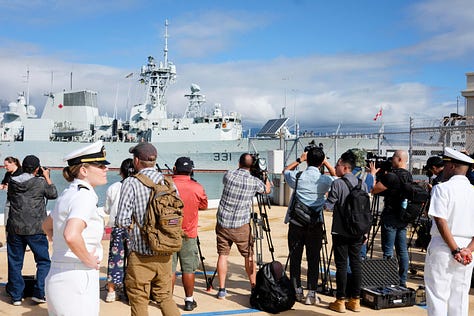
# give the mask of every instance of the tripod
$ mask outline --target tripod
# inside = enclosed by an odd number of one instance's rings
[[[266,237],[270,253],[271,253],[272,261],[274,261],[274,249],[273,242],[271,236],[271,231],[268,218],[267,211],[267,206],[270,210],[270,201],[268,195],[264,194],[257,193],[256,195],[258,208],[259,212],[255,212],[254,207],[252,205],[251,215],[251,219],[253,235],[254,240],[256,244],[255,249],[257,264],[260,269],[263,265],[263,239]],[[206,277],[206,281],[207,291],[213,288],[213,281],[217,273],[217,266],[211,278]],[[203,268],[204,270],[204,264],[202,260]]]
[[[381,214],[379,202],[380,202],[380,196],[378,195],[374,195],[372,201],[371,205],[372,221],[372,227],[371,231],[369,231],[367,238],[368,241],[367,246],[367,253],[371,252],[370,253],[370,257],[372,260],[373,255],[373,251],[375,238],[377,234],[380,229],[381,223]]]
[[[267,206],[270,210],[270,201],[268,195],[264,194],[257,193],[256,195],[258,208],[258,214],[252,207],[251,221],[252,219],[252,227],[255,244],[256,262],[260,269],[263,265],[263,239],[266,237],[267,242],[270,253],[273,261],[274,261],[274,247],[271,235],[271,231],[268,218],[267,211]]]
[[[327,233],[323,211],[321,211],[322,224],[323,228],[322,241],[322,247],[320,252],[320,256],[319,267],[321,274],[321,283],[318,288],[319,292],[328,295],[333,295],[334,290],[332,284],[332,280],[330,276],[330,266],[333,254],[333,250],[332,246],[328,256],[328,242]]]
[[[413,254],[412,252],[413,244],[412,244],[415,234],[420,238],[420,228],[424,226],[425,228],[425,234],[430,231],[431,225],[431,221],[427,215],[427,210],[429,203],[424,203],[421,207],[420,213],[417,218],[412,224],[412,230],[410,234],[410,237],[407,243],[408,250],[409,254],[409,270],[411,274],[416,275],[418,270],[413,262]],[[426,245],[421,245],[421,249],[426,249],[429,239]],[[431,238],[430,234],[428,238]],[[415,243],[416,246],[416,240]]]
[[[200,245],[200,240],[198,235],[196,239],[196,240],[198,248],[198,251],[202,267],[203,273],[206,283],[206,291],[208,291],[209,292],[212,288],[212,281],[217,271],[213,274],[212,278],[207,276],[207,274],[204,262],[205,258],[202,253],[202,251]]]

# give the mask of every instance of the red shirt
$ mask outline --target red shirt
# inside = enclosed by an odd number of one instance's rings
[[[184,204],[184,215],[182,227],[187,237],[192,238],[197,238],[198,218],[198,210],[203,210],[208,208],[208,199],[204,189],[201,184],[191,179],[190,176],[184,175],[173,175],[172,178],[178,190],[179,195]]]

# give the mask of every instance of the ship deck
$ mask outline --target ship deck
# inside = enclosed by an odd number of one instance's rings
[[[192,312],[183,312],[183,305],[184,293],[181,283],[181,279],[178,277],[174,294],[174,298],[182,314],[206,316],[217,315],[266,315],[267,313],[258,311],[251,308],[249,302],[250,289],[243,265],[243,260],[234,246],[229,257],[229,268],[227,282],[228,297],[224,300],[218,300],[215,296],[217,290],[206,291],[206,284],[201,269],[197,272],[194,296],[199,306]],[[0,315],[47,315],[47,304],[38,305],[27,298],[23,302],[22,306],[13,306],[4,290],[4,286],[7,281],[7,263],[6,246],[0,249],[0,282],[2,295],[0,295]],[[200,212],[200,221],[199,234],[207,272],[211,275],[215,268],[217,260],[214,229],[215,221],[215,209]],[[268,212],[272,238],[275,250],[275,258],[284,264],[288,252],[287,247],[287,226],[282,222],[287,207],[273,206]],[[130,313],[130,309],[126,302],[118,301],[111,303],[105,303],[106,294],[104,286],[107,267],[107,255],[105,255],[100,267],[101,285],[100,315],[126,315]],[[308,306],[297,302],[291,310],[280,314],[282,315],[340,315],[328,309],[328,303],[334,300],[331,296],[319,295],[321,302],[318,306]],[[427,315],[426,309],[420,306],[402,307],[377,311],[363,306],[360,315]],[[413,248],[412,255],[414,266],[417,270],[416,275],[410,275],[408,285],[416,289],[423,281],[423,271],[424,253]],[[28,251],[25,258],[23,275],[32,275],[36,272],[32,253]],[[265,262],[272,261],[265,239],[263,245],[263,258]],[[149,315],[162,315],[156,304],[150,302],[149,309]],[[380,242],[377,237],[374,249],[374,257],[381,257]],[[469,297],[470,303],[470,311],[474,310],[474,293],[472,289]],[[331,214],[325,214],[326,224],[330,232]],[[303,258],[303,285],[305,285],[306,265],[305,258]],[[0,228],[0,241],[5,242],[4,226]],[[103,240],[104,249],[108,249],[109,241]],[[217,287],[217,277],[212,284]]]

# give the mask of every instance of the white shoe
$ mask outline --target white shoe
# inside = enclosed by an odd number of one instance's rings
[[[309,290],[307,295],[306,298],[305,304],[308,305],[314,305],[319,304],[319,299],[316,294],[317,293],[313,290]]]
[[[31,298],[32,300],[33,301],[39,304],[46,303],[46,299],[44,298],[33,297]]]
[[[304,293],[302,287],[297,287],[295,291],[296,291],[296,301],[301,302],[303,302],[304,298]]]
[[[107,295],[105,301],[108,302],[112,302],[116,301],[116,292],[114,291],[110,292],[107,292]]]

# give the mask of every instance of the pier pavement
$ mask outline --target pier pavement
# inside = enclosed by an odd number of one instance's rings
[[[206,285],[201,265],[197,273],[194,297],[199,306],[192,312],[186,312],[182,310],[184,303],[184,293],[179,276],[175,289],[174,298],[182,314],[205,316],[230,315],[267,315],[269,314],[252,309],[249,304],[250,288],[243,264],[243,259],[239,254],[234,246],[229,257],[229,267],[226,287],[228,292],[226,300],[218,300],[215,296],[217,290],[206,291]],[[7,263],[6,246],[0,250],[0,306],[0,315],[30,315],[39,316],[48,315],[46,303],[38,305],[26,297],[21,306],[13,306],[4,289],[7,278]],[[215,208],[200,212],[199,235],[207,273],[212,275],[215,269],[217,260],[215,233]],[[287,207],[273,206],[266,212],[268,213],[272,239],[274,246],[274,258],[284,264],[288,253],[287,246],[287,226],[282,222]],[[101,283],[100,302],[100,315],[130,315],[130,308],[123,300],[110,303],[105,303],[105,279],[107,268],[107,254],[109,242],[106,238],[103,242],[105,251],[100,270]],[[327,305],[335,298],[318,294],[321,300],[320,305],[310,306],[296,302],[292,310],[281,313],[282,316],[291,315],[341,315],[329,310]],[[411,315],[409,316],[427,315],[426,308],[418,306],[406,307],[378,310],[378,311],[362,306],[362,312],[358,315]],[[416,289],[418,285],[423,283],[423,271],[424,253],[415,248],[411,253],[413,262],[413,267],[417,274],[409,275],[408,286]],[[23,275],[33,275],[35,271],[35,265],[32,254],[29,250],[26,254]],[[272,261],[267,241],[263,239],[263,260],[267,262]],[[376,237],[373,258],[381,257],[380,239]],[[162,314],[155,303],[150,303],[148,309],[151,316]],[[325,217],[329,235],[331,224],[331,214],[326,212]],[[471,289],[470,302],[471,315],[474,308],[474,293]],[[306,273],[306,260],[304,256],[302,272],[304,286]],[[5,242],[5,234],[3,225],[0,229],[0,241]],[[331,238],[328,234],[328,252],[330,249]],[[217,276],[213,283],[214,287],[218,287]],[[352,311],[347,311],[346,315],[351,315]],[[335,279],[332,285],[335,289]]]

